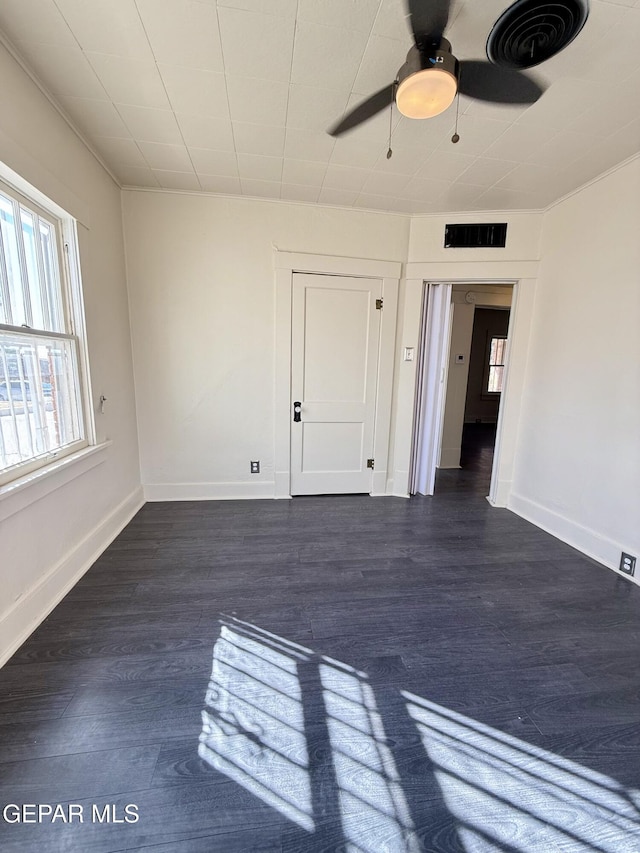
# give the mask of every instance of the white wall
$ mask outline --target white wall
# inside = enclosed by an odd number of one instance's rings
[[[113,442],[107,449],[76,465],[69,465],[54,475],[9,495],[0,489],[0,664],[26,637],[125,524],[141,502],[120,201],[120,191],[102,167],[12,57],[0,45],[0,160],[80,220],[79,236],[94,402],[103,394],[109,398],[104,416],[96,415],[98,440]]]
[[[143,482],[147,499],[238,497],[269,497],[274,495],[274,430],[275,286],[274,250],[395,261],[407,259],[409,217],[280,202],[186,194],[125,191],[123,199]],[[249,460],[260,460],[261,474],[249,474]]]
[[[516,454],[513,493],[508,506],[609,566],[618,567],[621,549],[640,557],[640,188],[640,160],[636,159],[554,207],[545,215],[540,270],[522,408],[521,428]]]
[[[460,468],[460,463],[465,404],[475,306],[452,298],[452,319],[446,394],[442,432],[442,437],[438,467],[443,468]],[[456,359],[459,354],[465,359],[460,363]]]

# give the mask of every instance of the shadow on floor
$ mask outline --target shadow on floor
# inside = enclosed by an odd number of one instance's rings
[[[221,633],[214,647],[212,676],[205,701],[199,755],[208,765],[234,781],[292,822],[285,834],[283,850],[347,850],[356,853],[418,853],[422,851],[498,851],[512,853],[548,853],[552,851],[634,853],[640,832],[639,791],[625,789],[612,779],[386,682],[252,625],[232,618],[222,618]]]

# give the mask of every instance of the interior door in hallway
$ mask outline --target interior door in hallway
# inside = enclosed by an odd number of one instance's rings
[[[372,469],[368,463],[373,454],[379,344],[382,283],[379,279],[296,273],[293,279],[292,326],[292,385],[291,482],[291,495],[315,494],[370,493],[372,485]]]

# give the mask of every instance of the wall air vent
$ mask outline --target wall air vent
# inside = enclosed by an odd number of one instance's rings
[[[506,244],[507,223],[482,223],[480,224],[446,224],[445,229],[445,239],[444,244],[445,248],[480,248],[484,247],[503,248]]]

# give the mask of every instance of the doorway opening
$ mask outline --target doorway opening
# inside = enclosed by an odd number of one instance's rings
[[[398,299],[401,268],[400,262],[282,252],[276,249],[274,259],[276,274],[276,358],[274,398],[275,414],[275,498],[289,498],[294,495],[360,493],[384,495],[387,489]]]
[[[514,283],[454,283],[443,285],[426,284],[420,361],[411,494],[472,493],[491,496],[501,403],[505,386],[508,358],[509,325]]]

